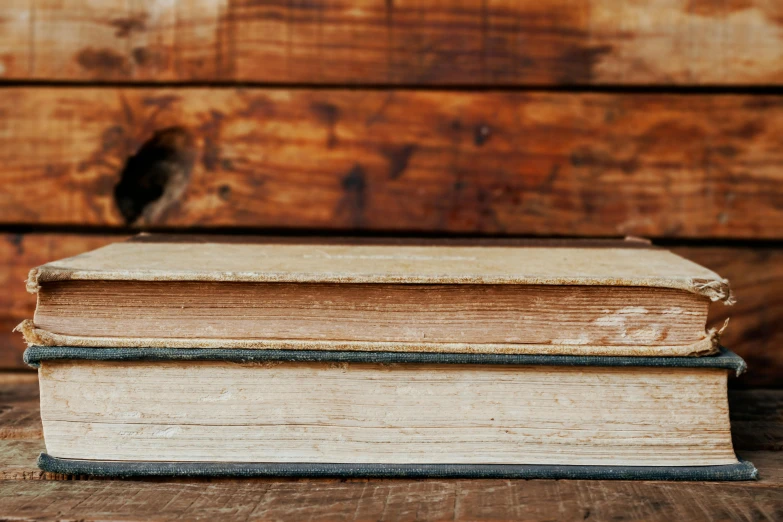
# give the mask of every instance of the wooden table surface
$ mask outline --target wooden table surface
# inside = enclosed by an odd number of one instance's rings
[[[732,391],[730,396],[733,437],[738,455],[757,464],[761,477],[759,481],[730,483],[708,482],[687,483],[642,481],[535,480],[256,479],[220,480],[91,480],[86,477],[57,476],[37,470],[35,459],[44,448],[39,412],[37,380],[35,373],[0,373],[0,520],[167,520],[171,519],[248,520],[448,520],[667,520],[783,520],[783,390]]]

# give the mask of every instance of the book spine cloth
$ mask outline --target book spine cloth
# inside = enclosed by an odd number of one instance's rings
[[[143,361],[212,361],[251,362],[279,361],[286,362],[322,362],[448,364],[481,364],[504,365],[616,367],[662,367],[719,368],[733,371],[739,376],[746,368],[745,360],[721,346],[717,355],[700,357],[658,357],[508,354],[439,353],[431,352],[377,352],[355,351],[225,349],[195,348],[103,348],[32,346],[24,352],[24,362],[37,369],[42,361],[51,360]]]
[[[61,459],[42,453],[38,460],[38,466],[44,471],[63,474],[114,477],[286,477],[390,478],[394,477],[415,478],[490,478],[523,479],[654,480],[679,481],[733,481],[754,480],[758,479],[758,471],[752,463],[744,461],[729,465],[672,467],[658,466],[593,466],[537,465],[416,464],[359,464],[257,463],[178,462],[136,462],[94,461]]]

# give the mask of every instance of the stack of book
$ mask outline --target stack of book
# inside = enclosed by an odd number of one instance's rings
[[[51,472],[119,476],[139,475],[226,476],[438,476],[743,480],[756,477],[754,466],[735,457],[731,441],[727,396],[727,375],[744,370],[743,360],[719,346],[717,331],[706,329],[710,303],[733,301],[727,282],[711,271],[643,241],[522,241],[476,245],[455,241],[440,243],[326,241],[142,235],[130,240],[32,269],[26,285],[39,297],[34,319],[19,326],[30,346],[24,357],[39,370],[42,415],[47,453],[39,456],[39,466]]]

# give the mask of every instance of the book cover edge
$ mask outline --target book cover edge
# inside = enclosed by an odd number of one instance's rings
[[[711,356],[695,357],[544,355],[524,354],[491,354],[416,352],[289,350],[222,349],[196,348],[192,349],[178,348],[93,348],[58,346],[30,346],[24,353],[24,362],[36,369],[44,360],[149,361],[223,361],[244,363],[269,361],[304,362],[386,363],[451,364],[535,365],[550,366],[659,367],[713,368],[733,370],[738,376],[746,370],[746,363],[742,358],[724,347],[719,347],[719,353]]]
[[[213,349],[303,350],[335,351],[405,352],[471,353],[476,354],[519,354],[612,356],[699,357],[717,353],[724,327],[707,331],[702,339],[686,345],[592,345],[494,343],[379,341],[308,339],[249,339],[96,337],[53,333],[36,327],[32,320],[26,319],[14,328],[14,332],[20,332],[28,346],[57,346],[97,348]]]
[[[739,459],[736,464],[709,466],[611,466],[589,465],[467,464],[360,464],[338,463],[253,463],[189,462],[96,461],[63,459],[40,453],[37,463],[40,469],[47,472],[71,475],[85,475],[122,478],[131,477],[302,477],[381,478],[475,478],[629,480],[702,481],[741,481],[758,479],[758,469],[750,462]]]
[[[492,277],[484,277],[479,274],[465,274],[458,276],[432,275],[428,276],[409,274],[402,276],[355,274],[321,274],[317,276],[304,274],[230,272],[230,274],[192,271],[168,271],[140,272],[129,269],[121,270],[111,269],[97,270],[69,266],[67,262],[122,245],[128,245],[133,241],[113,243],[88,252],[44,264],[30,270],[26,282],[27,291],[34,294],[40,292],[41,283],[72,280],[116,280],[275,282],[367,283],[412,284],[468,284],[576,285],[623,286],[666,288],[686,291],[706,297],[712,301],[721,301],[728,305],[735,304],[729,281],[721,277],[715,272],[664,249],[668,253],[701,269],[703,273],[698,277],[686,274],[669,277],[650,277],[640,276],[617,279],[613,277],[592,277],[582,276],[574,278],[566,276],[542,277],[531,275],[511,275]],[[610,247],[620,249],[633,248],[660,249],[638,238],[626,238],[626,240],[609,240]],[[566,242],[553,241],[548,248],[566,247],[577,249],[590,249],[589,244],[581,243],[577,240],[570,245]],[[150,242],[151,235],[137,242]]]

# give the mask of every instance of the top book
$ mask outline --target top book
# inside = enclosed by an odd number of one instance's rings
[[[39,293],[35,318],[20,325],[28,344],[97,347],[154,347],[255,348],[485,353],[684,356],[713,353],[717,347],[717,332],[705,330],[710,301],[733,302],[727,281],[705,268],[641,240],[581,241],[516,240],[473,243],[465,240],[433,241],[257,238],[142,235],[132,239],[32,269],[27,282],[29,292]]]

